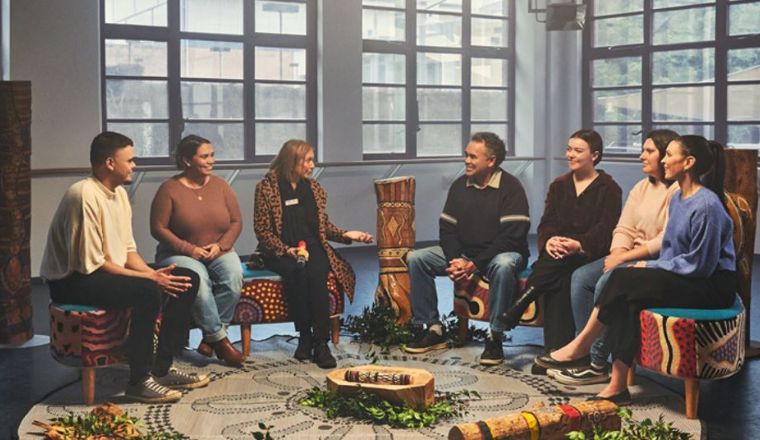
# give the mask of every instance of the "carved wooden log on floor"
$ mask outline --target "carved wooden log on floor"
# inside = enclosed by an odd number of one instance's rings
[[[15,81],[11,82],[0,82],[0,344],[21,344],[33,337],[30,274],[30,232],[31,208],[30,204],[31,188],[30,184],[31,116],[31,83],[27,81]]]
[[[729,212],[735,225],[734,236],[734,242],[736,246],[737,273],[738,279],[738,292],[747,311],[747,318],[750,315],[752,269],[756,224],[756,216],[758,200],[757,179],[757,150],[744,150],[726,149],[726,172],[724,180],[724,189],[728,196],[726,200]],[[749,327],[750,319],[747,319],[746,343],[749,343],[750,334]]]
[[[472,423],[465,423],[454,426],[449,433],[449,440],[504,439],[532,440],[536,439],[547,440],[555,440],[566,439],[566,434],[573,431],[584,431],[587,435],[592,432],[594,424],[605,430],[620,430],[621,422],[620,417],[616,414],[617,406],[610,401],[602,400],[599,401],[583,401],[573,402],[569,404],[538,408],[508,415],[484,420]]]
[[[376,395],[385,400],[399,404],[404,404],[419,410],[424,410],[435,402],[434,379],[432,374],[423,369],[399,367],[387,367],[376,365],[364,365],[355,367],[338,369],[328,373],[326,380],[328,390],[334,393],[345,395],[355,394],[362,390],[368,393]],[[347,372],[358,374],[367,373],[378,374],[378,380],[374,382],[361,382],[348,380]],[[404,384],[388,383],[388,379],[393,380],[392,378],[405,378],[410,383]]]
[[[379,281],[375,294],[376,301],[389,305],[394,311],[398,323],[403,324],[409,321],[412,317],[410,298],[410,281],[406,259],[408,253],[413,249],[415,242],[415,214],[414,207],[415,181],[413,177],[399,177],[389,179],[375,180],[375,188],[378,206],[377,211],[377,237],[379,264]]]

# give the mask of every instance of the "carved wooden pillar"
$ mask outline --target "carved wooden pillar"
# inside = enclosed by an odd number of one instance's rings
[[[398,323],[403,324],[409,321],[412,316],[410,297],[410,281],[406,259],[407,254],[413,249],[416,237],[415,230],[415,213],[414,209],[415,181],[413,177],[399,177],[374,181],[378,206],[377,211],[377,237],[379,264],[379,281],[375,294],[376,300],[391,306],[397,318]]]
[[[756,225],[756,216],[758,204],[757,169],[758,154],[756,150],[746,150],[726,149],[726,172],[724,180],[724,190],[730,196],[727,200],[729,211],[735,223],[734,242],[738,243],[736,251],[738,284],[739,294],[747,311],[747,321],[746,341],[749,349],[750,335],[750,307],[752,294],[751,287]],[[747,352],[747,358],[758,354]]]
[[[31,116],[31,83],[27,81],[2,81],[0,85],[0,344],[21,344],[33,337],[30,274],[30,216],[31,188],[30,184]]]

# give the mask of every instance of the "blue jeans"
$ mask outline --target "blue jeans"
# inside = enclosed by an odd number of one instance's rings
[[[571,302],[576,329],[579,333],[586,325],[595,304],[614,269],[603,272],[604,261],[606,257],[602,257],[577,269],[573,273],[571,281]],[[590,350],[591,361],[596,365],[605,365],[610,354],[610,350],[605,330],[596,340]]]
[[[440,246],[433,246],[410,252],[407,257],[411,286],[411,300],[413,315],[413,323],[429,325],[440,321],[438,310],[437,295],[434,277],[447,275],[445,270],[449,265]],[[489,287],[490,329],[495,332],[501,332],[505,331],[505,326],[497,317],[511,305],[516,287],[516,277],[526,264],[521,254],[514,252],[507,252],[496,255],[487,266],[485,277],[490,281]]]
[[[200,284],[192,312],[193,320],[202,330],[205,342],[210,343],[217,342],[227,337],[227,328],[233,316],[236,305],[239,299],[243,281],[241,262],[237,253],[233,249],[210,262],[202,261],[183,255],[168,256],[160,260],[158,264],[161,267],[172,264],[192,270],[200,276]]]

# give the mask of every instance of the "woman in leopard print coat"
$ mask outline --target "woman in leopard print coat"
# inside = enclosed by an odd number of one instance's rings
[[[321,368],[334,368],[336,363],[327,345],[329,337],[329,294],[327,290],[327,275],[329,271],[334,272],[342,288],[352,301],[355,284],[355,275],[349,264],[328,244],[328,240],[350,244],[353,240],[371,244],[373,238],[369,233],[358,231],[348,231],[337,227],[329,221],[326,211],[327,193],[316,181],[309,178],[314,168],[314,152],[312,146],[304,141],[294,139],[286,142],[270,166],[270,170],[257,185],[255,193],[254,228],[265,265],[281,276],[291,316],[299,333],[299,341],[294,357],[300,360],[313,359]],[[299,256],[298,243],[304,241],[309,255],[305,258]]]

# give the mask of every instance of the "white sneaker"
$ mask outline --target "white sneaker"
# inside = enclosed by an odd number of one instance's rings
[[[171,389],[156,382],[152,376],[148,376],[142,381],[133,385],[128,385],[125,391],[125,396],[130,399],[145,403],[169,403],[178,401],[182,396],[181,392]]]
[[[172,367],[167,374],[161,377],[155,377],[155,381],[162,386],[173,389],[192,389],[204,387],[211,381],[206,374],[189,373],[183,372]]]
[[[600,383],[604,383],[609,381],[609,375],[606,366],[600,367],[594,366],[593,364],[588,367],[564,370],[559,371],[552,377],[559,382],[568,385],[586,385]]]

